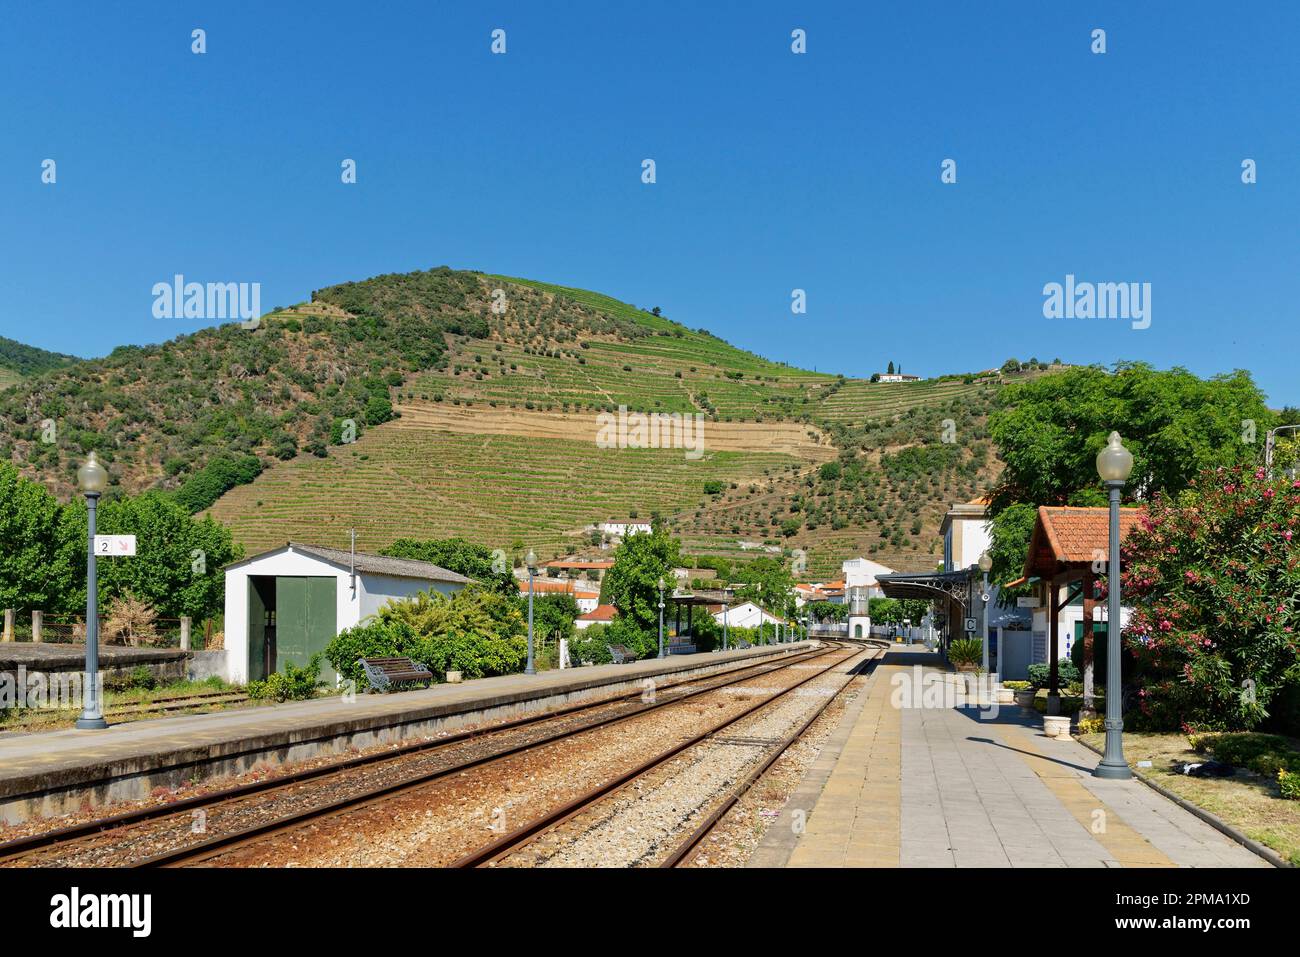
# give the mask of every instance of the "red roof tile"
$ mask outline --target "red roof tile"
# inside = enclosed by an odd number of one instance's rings
[[[1109,538],[1109,510],[1105,507],[1058,507],[1040,506],[1023,572],[1027,576],[1050,577],[1061,564],[1088,564],[1097,560],[1108,560]],[[1146,512],[1141,507],[1120,509],[1120,528],[1121,540],[1128,535]]]
[[[560,593],[590,596],[599,595],[599,590],[595,585],[573,580],[557,580],[541,578],[534,578],[533,589],[535,593]],[[529,590],[529,584],[527,580],[516,580],[521,594],[527,594]]]
[[[618,614],[616,606],[611,605],[598,605],[596,609],[579,617],[577,620],[581,621],[598,622],[605,622],[612,621]]]

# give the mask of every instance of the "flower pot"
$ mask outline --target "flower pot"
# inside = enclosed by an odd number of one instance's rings
[[[1000,705],[1009,705],[1013,703],[1016,695],[1012,689],[1004,688],[995,688],[996,703]]]
[[[1047,737],[1065,740],[1070,738],[1070,715],[1046,715],[1044,719],[1044,732]]]
[[[1014,700],[1017,705],[1023,708],[1033,709],[1036,692],[1034,689],[1019,690],[1014,692]]]
[[[460,683],[462,680],[462,671],[446,671],[446,683]]]
[[[964,673],[974,673],[979,671],[979,665],[972,663],[955,664],[956,671]]]

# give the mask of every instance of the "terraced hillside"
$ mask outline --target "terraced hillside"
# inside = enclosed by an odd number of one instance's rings
[[[356,527],[362,547],[376,550],[398,538],[463,536],[491,547],[518,550],[516,542],[548,554],[571,551],[587,544],[584,527],[601,519],[676,512],[705,498],[704,483],[710,480],[756,481],[766,469],[779,469],[829,454],[791,427],[785,437],[769,446],[738,427],[719,425],[706,432],[707,451],[696,461],[675,449],[598,449],[591,419],[527,414],[511,421],[499,414],[421,419],[409,408],[398,421],[369,431],[350,446],[332,451],[327,459],[300,458],[263,473],[253,484],[231,490],[211,511],[252,551],[296,539],[335,545],[348,542],[348,529]]]

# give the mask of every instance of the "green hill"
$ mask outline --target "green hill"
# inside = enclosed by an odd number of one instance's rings
[[[53,369],[62,368],[80,361],[77,357],[48,351],[0,336],[0,390],[17,383],[24,377]]]
[[[593,292],[443,267],[331,286],[314,292],[311,301],[267,315],[255,331],[233,323],[150,346],[120,348],[107,357],[36,372],[0,397],[0,453],[65,497],[71,492],[73,462],[91,448],[106,462],[116,492],[172,488],[194,509],[208,506],[250,549],[293,539],[339,544],[353,526],[369,550],[401,537],[461,535],[500,548],[525,543],[554,554],[588,548],[592,522],[661,512],[695,551],[723,554],[754,540],[807,551],[811,568],[833,568],[847,554],[871,552],[896,567],[934,567],[938,520],[948,503],[976,493],[996,470],[980,425],[1000,383],[961,377],[928,382],[881,384],[800,370],[735,347],[712,335]],[[701,413],[706,450],[694,460],[678,449],[610,449],[597,446],[597,416],[624,406],[640,412]],[[941,444],[940,425],[946,417],[964,422],[961,443]],[[39,442],[40,422],[50,417],[59,424],[57,443]]]

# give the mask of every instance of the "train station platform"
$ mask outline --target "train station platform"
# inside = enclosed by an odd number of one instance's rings
[[[284,764],[347,751],[451,732],[456,729],[624,694],[643,687],[647,679],[678,680],[706,675],[737,662],[773,660],[809,649],[809,642],[643,660],[622,665],[605,665],[487,678],[388,694],[360,694],[202,714],[119,723],[101,731],[60,730],[0,737],[0,823],[17,823],[33,817],[49,817],[121,801],[146,799],[157,786],[170,788],[196,780],[241,774],[259,766]]]
[[[1012,705],[983,708],[915,692],[945,684],[937,655],[891,651],[872,673],[748,863],[757,867],[1267,867],[1270,863],[1138,780],[1112,781],[1091,777],[1100,757],[1077,742],[1044,737],[1038,713]]]

